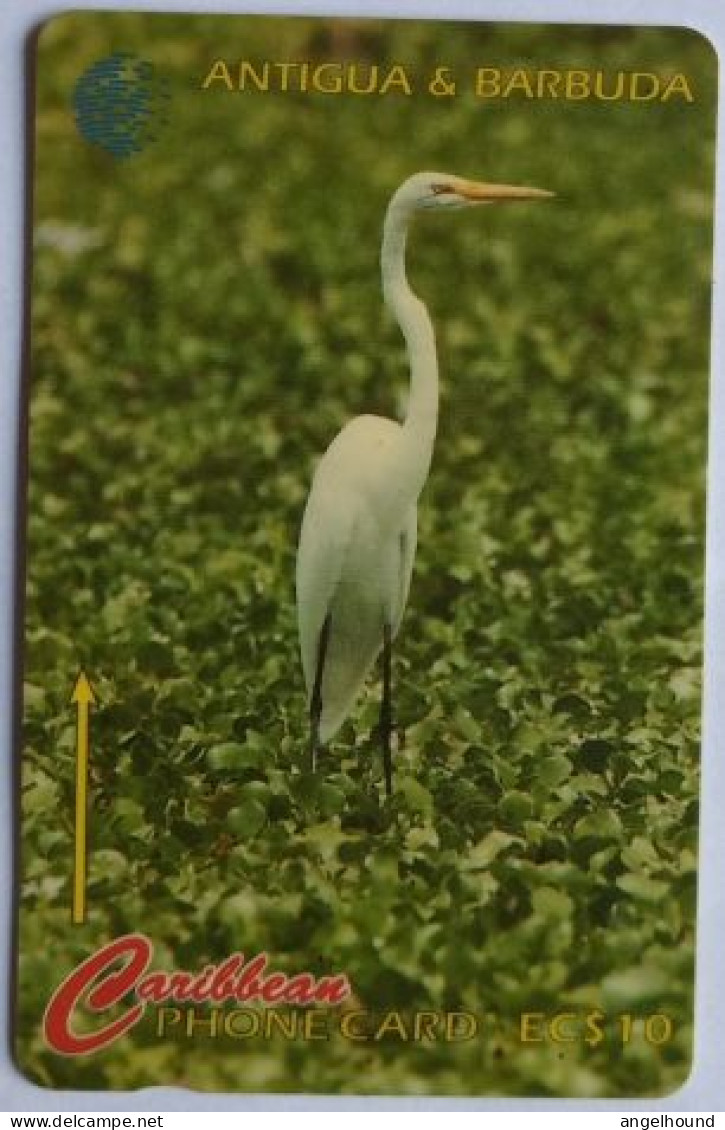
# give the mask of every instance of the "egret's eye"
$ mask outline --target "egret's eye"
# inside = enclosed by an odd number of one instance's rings
[[[431,184],[431,190],[433,195],[454,194],[455,190],[451,185],[440,183],[438,184]]]

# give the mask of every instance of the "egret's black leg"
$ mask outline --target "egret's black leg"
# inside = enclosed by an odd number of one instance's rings
[[[318,642],[316,671],[310,705],[310,766],[313,773],[316,769],[316,762],[319,745],[319,729],[322,710],[322,685],[325,659],[329,637],[330,623],[330,615],[328,615],[323,623]]]
[[[392,690],[391,686],[392,650],[392,634],[390,624],[384,623],[383,660],[383,687],[380,717],[380,728],[383,758],[383,765],[386,796],[390,796],[392,792],[392,757],[391,750],[392,728]]]

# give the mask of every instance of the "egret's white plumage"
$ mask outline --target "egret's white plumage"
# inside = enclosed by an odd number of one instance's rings
[[[405,247],[409,220],[414,211],[551,195],[540,190],[478,183],[442,173],[418,173],[404,181],[391,199],[385,217],[381,255],[384,300],[398,322],[405,340],[411,371],[411,388],[407,415],[403,424],[369,414],[352,420],[335,438],[317,467],[302,524],[297,563],[297,600],[302,663],[312,713],[313,745],[329,740],[344,722],[383,643],[396,635],[408,597],[416,545],[416,504],[429,470],[437,424],[438,378],[434,333],[426,308],[409,287],[405,272]],[[386,788],[390,787],[389,765],[386,769]]]
[[[396,422],[376,416],[362,416],[350,422],[333,442],[318,467],[303,520],[297,567],[298,612],[303,670],[310,695],[315,679],[320,633],[326,618],[330,614],[330,629],[321,688],[322,709],[319,736],[323,743],[333,736],[346,717],[382,645],[384,623],[390,624],[393,637],[397,631],[408,595],[416,541],[416,510],[414,500],[397,497],[393,478],[401,460],[402,428]]]

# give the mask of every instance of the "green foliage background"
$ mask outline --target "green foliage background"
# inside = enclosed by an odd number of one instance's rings
[[[688,31],[263,21],[96,14],[66,16],[44,28],[39,44],[24,723],[18,1053],[22,1069],[45,1086],[128,1088],[162,1083],[221,1090],[573,1095],[661,1094],[681,1084],[689,1069],[691,1048],[715,56],[707,43]],[[374,687],[324,759],[320,782],[305,775],[306,718],[296,639],[293,581],[297,533],[314,462],[346,419],[364,410],[399,415],[408,379],[401,340],[380,302],[377,256],[384,205],[395,185],[419,167],[554,189],[554,202],[420,219],[410,243],[410,272],[438,327],[443,389],[439,441],[421,506],[419,560],[396,659],[400,737],[394,797],[384,802],[374,741]],[[141,928],[154,938],[160,967],[199,968],[236,950],[269,949],[278,968],[346,969],[365,1009],[469,1009],[484,1017],[480,1037],[466,1045],[156,1039],[150,1019],[104,1054],[75,1061],[51,1055],[39,1028],[48,997],[68,969],[109,938]],[[443,63],[468,76],[475,65],[577,67],[688,73],[698,100],[630,103],[411,98],[202,92],[199,84],[214,60],[335,57],[404,63],[416,77]],[[171,81],[170,119],[157,142],[129,161],[117,161],[80,140],[69,108],[74,82],[89,64],[120,48],[152,60]],[[95,683],[88,923],[69,926],[75,725],[69,695],[81,664]],[[613,1025],[599,1044],[519,1044],[521,1011],[670,1015],[674,1039],[658,1048],[637,1032],[623,1048]]]

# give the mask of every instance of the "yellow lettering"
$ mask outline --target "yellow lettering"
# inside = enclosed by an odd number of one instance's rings
[[[520,1019],[520,1040],[522,1043],[535,1042],[540,1042],[544,1040],[544,1035],[541,1030],[541,1026],[544,1019],[544,1013],[522,1013]]]
[[[590,94],[590,77],[587,72],[578,70],[567,71],[566,82],[566,98],[570,100],[579,100],[588,98]]]
[[[330,63],[326,63],[315,67],[312,77],[312,85],[314,90],[323,93],[340,93],[342,89],[342,76],[340,64]]]
[[[403,93],[409,96],[412,94],[412,88],[405,70],[403,66],[399,65],[394,65],[381,84],[379,92],[382,95],[386,94],[393,88],[400,88],[399,92]]]
[[[256,1010],[244,1009],[236,1009],[224,1013],[224,1033],[233,1038],[244,1039],[258,1036],[260,1029],[260,1015]]]
[[[401,1040],[407,1041],[409,1037],[404,1022],[401,1016],[398,1012],[391,1012],[387,1014],[375,1033],[374,1039],[377,1041],[381,1040],[388,1032],[395,1032]]]
[[[220,59],[215,62],[201,85],[203,89],[208,89],[212,83],[218,80],[222,81],[230,92],[233,90],[233,85],[226,63]]]
[[[378,65],[372,65],[368,68],[367,75],[367,85],[363,86],[362,82],[359,82],[358,75],[358,65],[353,63],[348,70],[348,82],[350,92],[356,94],[369,94],[375,92],[378,82]]]
[[[474,1038],[477,1033],[478,1027],[478,1022],[476,1018],[472,1013],[464,1012],[452,1012],[447,1014],[446,1019],[446,1039],[450,1042],[462,1042]]]
[[[630,99],[633,101],[643,101],[652,100],[658,97],[660,90],[660,84],[656,75],[648,72],[634,72],[630,78]]]
[[[527,98],[534,98],[534,93],[526,70],[520,68],[512,71],[511,75],[503,91],[503,97],[508,98],[514,91],[522,91]]]
[[[207,1028],[209,1037],[216,1037],[218,1033],[219,1015],[219,1010],[213,1008],[208,1016],[198,1016],[195,1009],[192,1008],[185,1011],[185,1032],[187,1037],[192,1038],[196,1032],[197,1028]]]
[[[624,92],[624,81],[625,77],[624,72],[620,71],[616,73],[616,80],[613,91],[606,91],[605,72],[599,71],[595,73],[594,84],[594,94],[597,99],[608,101],[620,100]]]
[[[501,73],[499,69],[493,68],[478,68],[476,74],[476,96],[490,98],[499,96],[501,92]]]
[[[561,82],[561,75],[558,71],[550,70],[540,70],[537,75],[537,92],[537,98],[548,97],[555,99],[559,98],[559,89]]]
[[[575,1013],[563,1013],[555,1016],[551,1021],[549,1025],[549,1034],[552,1041],[560,1043],[565,1042],[567,1043],[576,1041],[576,1033],[569,1028],[567,1033],[567,1028],[568,1024],[573,1021],[575,1022],[577,1018]]]
[[[421,1041],[425,1039],[432,1041],[436,1040],[436,1033],[435,1031],[439,1024],[441,1017],[434,1012],[428,1012],[424,1011],[415,1014],[414,1021],[414,1032],[413,1039],[416,1041]]]
[[[687,78],[683,73],[677,73],[669,81],[662,95],[663,102],[676,95],[684,97],[687,102],[691,103],[695,100]]]
[[[307,1010],[304,1014],[303,1038],[307,1040],[328,1040],[329,1036],[326,1013],[314,1010]]]
[[[344,1038],[355,1041],[366,1041],[368,1036],[362,1024],[358,1027],[357,1021],[366,1016],[365,1012],[358,1010],[352,1010],[343,1013],[340,1022],[340,1032]]]
[[[269,81],[270,67],[268,62],[263,63],[260,71],[255,70],[254,66],[247,61],[241,61],[239,68],[238,86],[239,90],[246,90],[251,82],[258,91],[269,91]]]
[[[265,1027],[264,1034],[266,1038],[270,1038],[275,1034],[275,1030],[280,1031],[284,1038],[289,1040],[294,1038],[297,1033],[297,1023],[296,1025],[297,1014],[293,1012],[281,1013],[272,1009],[265,1012]]]
[[[284,92],[287,92],[290,88],[289,83],[291,71],[295,68],[299,67],[299,64],[292,62],[286,62],[282,63],[276,63],[275,65],[279,73],[279,89]]]
[[[665,1014],[658,1013],[650,1015],[645,1019],[644,1030],[645,1039],[650,1043],[656,1045],[660,1045],[669,1041],[672,1035],[672,1020]]]
[[[157,1010],[156,1035],[161,1038],[165,1033],[168,1027],[178,1024],[181,1019],[181,1010],[177,1008],[163,1007]]]

